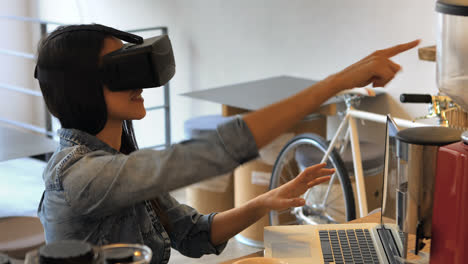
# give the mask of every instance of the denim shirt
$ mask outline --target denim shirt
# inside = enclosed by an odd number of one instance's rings
[[[201,215],[193,208],[178,203],[168,192],[205,179],[231,171],[240,164],[257,156],[258,152],[253,136],[244,121],[239,117],[220,126],[200,139],[184,141],[165,150],[159,151],[149,149],[139,150],[126,155],[115,150],[94,136],[75,129],[59,129],[60,145],[49,161],[43,175],[45,190],[38,208],[38,214],[44,227],[47,242],[69,239],[84,240],[96,245],[115,243],[136,243],[148,245],[153,251],[152,263],[168,263],[171,247],[190,257],[200,257],[205,254],[220,254],[226,244],[214,245],[210,242],[211,223],[215,214]],[[169,232],[165,230],[149,200],[156,198],[162,210],[167,213],[170,228]]]

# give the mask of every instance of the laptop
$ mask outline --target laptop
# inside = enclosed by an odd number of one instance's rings
[[[395,189],[387,183],[387,179],[396,178],[396,153],[395,138],[399,129],[390,115],[387,115],[385,143],[385,155],[382,192],[382,215],[380,223],[368,223],[308,225],[269,226],[264,228],[264,256],[281,259],[289,264],[317,263],[400,263],[396,260],[402,256],[403,245],[402,241],[403,237],[396,224],[395,216],[395,205],[390,206],[394,200],[390,199]]]

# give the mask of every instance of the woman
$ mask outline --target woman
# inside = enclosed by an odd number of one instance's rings
[[[45,189],[38,211],[45,230],[47,242],[68,239],[84,240],[97,245],[121,242],[147,244],[154,252],[152,263],[168,263],[171,247],[190,257],[199,257],[205,254],[220,253],[230,238],[262,217],[270,210],[278,210],[304,205],[305,201],[300,197],[308,188],[326,181],[334,170],[324,168],[326,164],[318,164],[307,169],[294,180],[276,189],[259,196],[241,207],[216,214],[202,215],[186,205],[181,205],[167,193],[172,190],[213,176],[225,173],[258,155],[258,150],[308,114],[315,111],[326,100],[341,90],[368,85],[385,86],[401,68],[388,58],[418,45],[418,40],[376,52],[336,74],[285,100],[235,119],[218,127],[217,131],[202,140],[185,141],[162,151],[148,150],[138,150],[130,120],[142,118],[146,115],[140,90],[112,92],[92,74],[91,70],[99,68],[100,58],[105,55],[122,47],[122,41],[100,31],[80,30],[80,26],[71,26],[78,29],[61,33],[65,28],[59,28],[40,44],[37,65],[41,68],[61,69],[66,73],[64,78],[40,84],[46,104],[51,113],[60,120],[62,127],[59,131],[60,146],[49,161],[44,173]]]

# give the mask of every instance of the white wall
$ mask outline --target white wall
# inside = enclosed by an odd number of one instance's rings
[[[195,115],[220,113],[221,107],[216,104],[188,99],[177,95],[185,92],[280,75],[290,75],[314,79],[320,79],[343,68],[375,50],[418,38],[423,39],[422,46],[435,44],[435,1],[419,0],[394,0],[390,1],[360,0],[352,1],[340,0],[282,0],[247,0],[227,1],[211,0],[197,1],[193,0],[89,1],[41,0],[40,13],[42,18],[70,23],[85,22],[96,22],[124,29],[163,25],[168,26],[175,52],[177,67],[177,73],[172,82],[171,92],[173,136],[176,141],[183,137],[183,121]],[[396,62],[402,64],[404,70],[388,87],[388,96],[363,104],[365,108],[384,113],[388,112],[400,117],[416,117],[426,114],[426,105],[401,105],[398,101],[399,94],[404,92],[436,94],[435,77],[435,64],[418,60],[417,51],[413,50],[395,58]]]
[[[2,88],[0,88],[0,117],[6,119],[37,125],[42,125],[44,114],[35,110],[42,107],[42,99],[39,97],[35,97]],[[4,54],[0,54],[0,83],[18,86],[37,91],[32,78],[34,64],[33,60]],[[0,49],[4,49],[28,53],[34,53],[33,37],[34,27],[29,23],[5,19],[0,19],[0,31],[2,36],[2,40],[0,44]],[[16,1],[4,0],[0,0],[0,14],[12,16],[35,16],[34,7],[34,2],[27,0],[20,0]]]

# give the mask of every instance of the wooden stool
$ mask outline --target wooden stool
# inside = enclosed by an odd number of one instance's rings
[[[45,243],[45,239],[43,227],[38,217],[22,217],[6,217],[0,218],[0,252],[1,252],[13,258],[20,259],[24,259],[27,252],[38,248]]]

